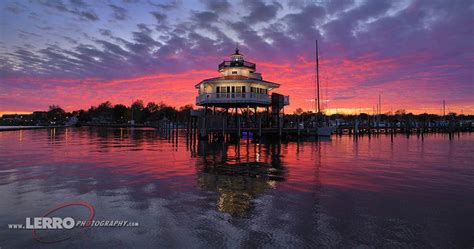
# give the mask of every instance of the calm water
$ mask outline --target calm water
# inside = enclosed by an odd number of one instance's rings
[[[275,144],[249,144],[243,139],[239,145],[207,144],[188,144],[182,135],[177,142],[163,138],[154,130],[71,128],[65,129],[0,132],[0,248],[121,248],[154,247],[206,248],[239,247],[371,248],[473,248],[474,241],[474,135],[464,134],[451,140],[442,135],[432,135],[424,138],[396,136],[392,144],[390,137],[383,136],[354,140],[350,137],[334,137],[328,141]],[[68,240],[53,244],[43,244],[33,239],[31,230],[10,230],[6,224],[25,223],[25,217],[41,216],[54,207],[70,201],[84,201],[94,206],[96,220],[128,220],[140,223],[139,227],[91,228],[75,234]],[[80,207],[71,207],[60,210],[70,216],[87,217],[88,211]]]

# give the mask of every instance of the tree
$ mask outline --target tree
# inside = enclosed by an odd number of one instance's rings
[[[144,108],[144,104],[142,100],[136,100],[136,101],[132,103],[131,108],[133,120],[135,120],[136,123],[143,123],[143,117],[142,112]]]
[[[155,103],[153,102],[149,102],[146,107],[147,110],[151,113],[153,113],[159,110],[159,106]]]
[[[143,121],[152,121],[153,119],[154,114],[158,111],[159,107],[156,103],[153,102],[149,102],[145,108],[144,108],[142,112],[143,116]]]
[[[50,107],[49,105],[49,110],[47,114],[48,120],[52,122],[59,123],[63,123],[66,116],[66,114],[64,110],[58,105],[51,105]]]
[[[78,117],[79,121],[83,122],[87,122],[91,120],[91,118],[89,112],[81,109],[81,110],[78,111]]]
[[[113,107],[113,120],[118,123],[124,123],[127,119],[127,109],[128,109],[125,105],[119,104],[118,104]]]
[[[178,119],[182,121],[183,119],[184,121],[189,114],[191,109],[192,110],[193,109],[193,105],[191,104],[186,104],[188,105],[181,106],[179,109],[178,114],[177,112],[178,118]]]
[[[188,104],[183,106],[182,105],[179,109],[179,113],[180,112],[188,111],[193,109],[193,105],[192,104]]]
[[[304,113],[304,110],[301,108],[297,108],[294,112],[295,115],[300,115]]]
[[[105,102],[100,104],[97,108],[97,110],[99,117],[100,118],[105,121],[108,122],[112,121],[113,119],[113,109],[112,104],[108,101]]]
[[[400,109],[395,111],[395,115],[405,115],[406,114],[406,110],[404,109]]]
[[[132,109],[140,110],[141,111],[144,107],[144,102],[141,100],[137,100],[133,102],[131,108],[132,106]]]

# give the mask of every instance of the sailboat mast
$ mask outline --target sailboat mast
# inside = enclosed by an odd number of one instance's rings
[[[318,42],[316,39],[316,88],[317,94],[316,92],[317,98],[317,104],[316,113],[320,114],[320,89],[319,72],[319,63],[318,46]]]

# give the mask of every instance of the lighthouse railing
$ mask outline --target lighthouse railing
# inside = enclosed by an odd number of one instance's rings
[[[224,61],[218,65],[218,70],[221,70],[225,68],[226,67],[237,67],[242,66],[255,70],[256,68],[256,64],[251,62],[245,61]]]
[[[240,103],[251,102],[267,104],[271,103],[271,96],[267,94],[254,93],[250,92],[243,92],[239,93],[205,93],[201,94],[196,97],[196,104],[202,104],[209,103],[207,104],[218,103]]]

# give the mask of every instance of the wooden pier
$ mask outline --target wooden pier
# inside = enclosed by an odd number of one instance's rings
[[[282,115],[276,122],[270,122],[265,119],[265,115],[256,114],[256,118],[249,120],[243,115],[236,115],[228,116],[220,114],[216,115],[210,114],[204,116],[200,114],[198,115],[190,115],[184,120],[171,120],[165,119],[152,126],[158,129],[167,136],[174,137],[180,129],[185,132],[186,139],[215,140],[243,138],[252,139],[259,139],[263,137],[270,139],[275,138],[279,139],[294,138],[313,136],[317,136],[316,128],[310,127],[303,128],[298,125],[294,125]],[[426,134],[431,133],[444,133],[453,136],[457,133],[474,131],[472,125],[463,125],[453,122],[444,125],[434,126],[426,124],[419,124],[405,123],[383,127],[375,127],[354,121],[352,125],[341,125],[335,130],[334,135],[368,136],[385,135],[391,135],[392,137],[397,134],[414,135],[422,137]]]

